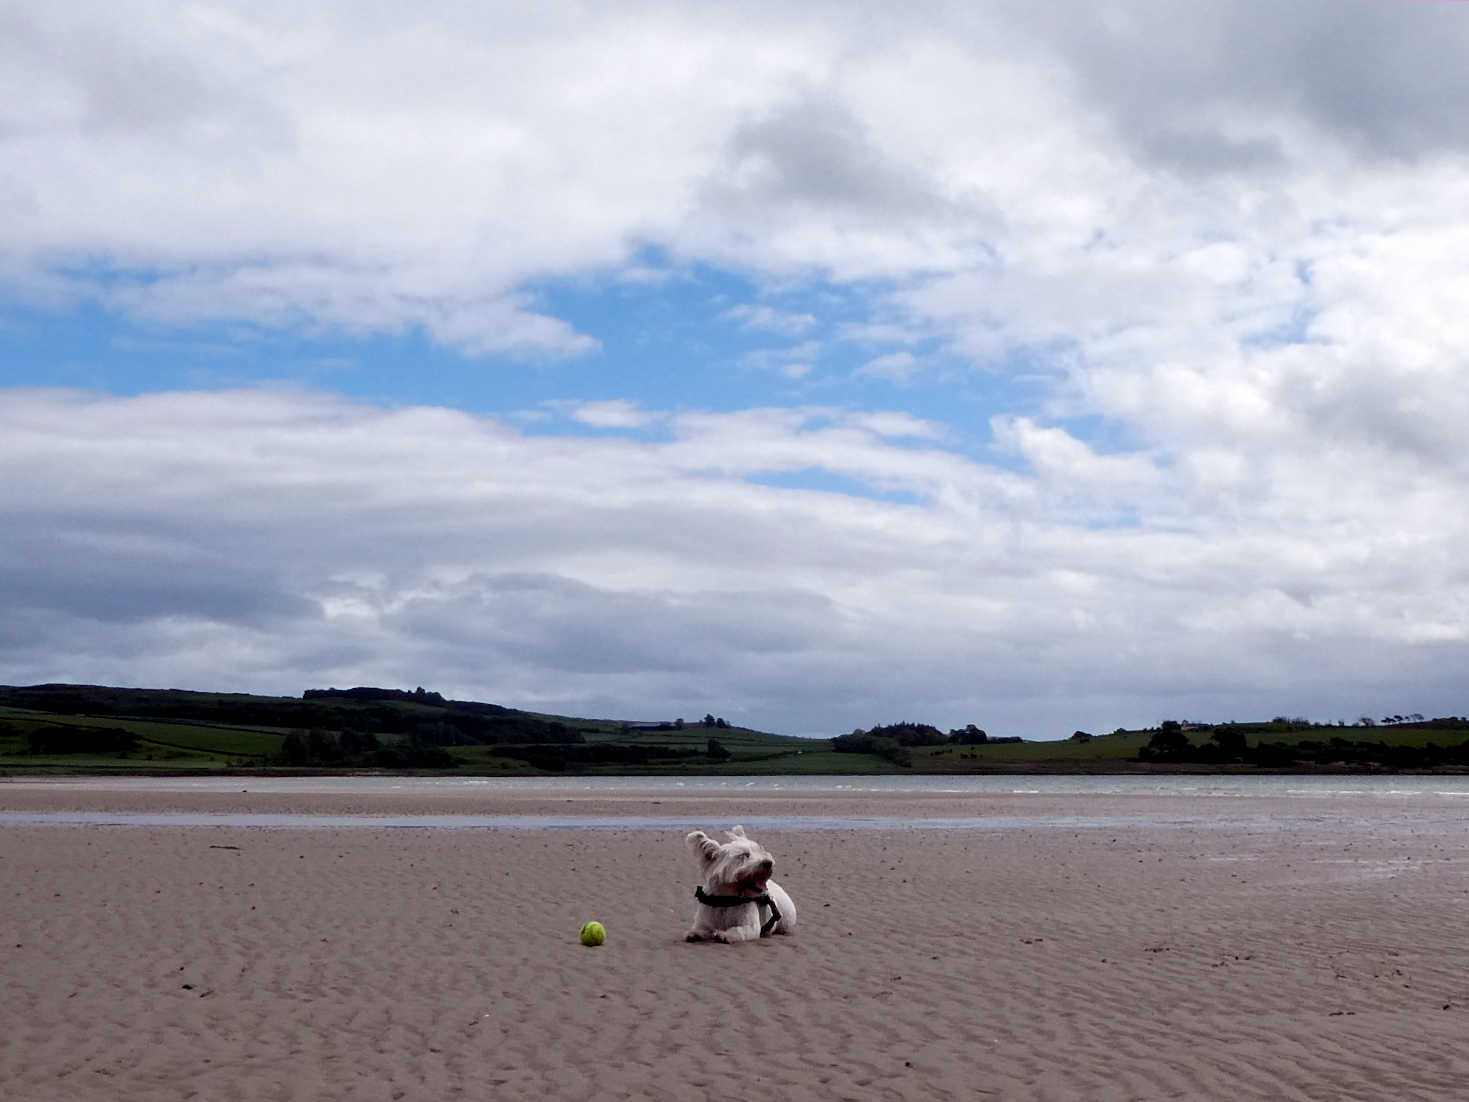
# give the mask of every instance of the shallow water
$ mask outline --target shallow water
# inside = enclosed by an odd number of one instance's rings
[[[0,826],[221,827],[279,829],[367,829],[528,830],[545,829],[686,830],[707,825],[707,817],[677,816],[572,816],[511,814],[495,815],[371,814],[233,813],[72,811],[0,811]],[[894,816],[837,816],[741,816],[742,823],[753,830],[882,830],[1002,831],[1020,829],[1082,829],[1197,825],[1197,817],[1131,815],[1076,816],[1060,815],[922,818]]]
[[[1449,819],[1458,822],[1469,812],[1469,778],[1436,776],[993,776],[854,776],[517,778],[361,777],[126,777],[17,779],[0,784],[83,792],[231,794],[413,798],[452,794],[599,802],[605,806],[585,814],[461,813],[342,814],[266,812],[0,810],[0,826],[117,826],[189,828],[494,830],[503,829],[685,830],[706,824],[708,815],[605,814],[606,802],[650,803],[687,798],[789,800],[853,798],[852,813],[740,815],[747,827],[763,830],[921,830],[989,832],[1017,830],[1080,830],[1199,826],[1270,831],[1322,820],[1321,799],[1333,801],[1332,818],[1361,816],[1405,826]],[[975,799],[1010,797],[1047,797],[1033,814],[973,815],[874,815],[873,796]],[[1127,798],[1127,810],[1101,809],[1093,800]],[[940,798],[927,809],[941,811]]]
[[[576,796],[739,794],[780,796],[885,795],[949,795],[964,796],[1043,795],[1290,797],[1329,797],[1469,799],[1469,776],[1341,775],[1014,775],[951,776],[901,775],[574,777],[524,777],[520,778],[348,776],[318,777],[132,777],[20,778],[1,783],[72,788],[94,791],[163,792],[249,792],[275,794],[405,795],[476,791],[517,795]]]

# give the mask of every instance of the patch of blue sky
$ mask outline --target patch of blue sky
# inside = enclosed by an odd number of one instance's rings
[[[1145,449],[1147,445],[1138,436],[1131,425],[1125,422],[1098,414],[1090,414],[1059,418],[1049,423],[1081,441],[1099,455],[1116,456],[1132,454]]]
[[[764,407],[829,406],[860,412],[899,411],[942,428],[941,446],[982,458],[990,439],[989,418],[997,413],[1034,413],[1056,376],[1038,353],[1021,351],[1006,364],[975,367],[947,349],[943,339],[900,323],[871,325],[888,317],[884,286],[807,280],[770,284],[727,269],[679,264],[649,249],[618,270],[524,287],[527,308],[557,318],[598,343],[580,355],[470,355],[438,343],[417,327],[367,334],[322,326],[303,317],[284,327],[229,320],[168,326],[101,306],[101,296],[56,309],[0,304],[0,385],[61,385],[125,395],[168,390],[291,384],[390,406],[426,404],[519,419],[526,431],[565,434],[622,431],[657,439],[659,423],[597,424],[567,415],[580,404],[622,402],[649,412],[730,411]],[[97,269],[80,274],[98,289],[148,281],[148,274]],[[872,367],[883,356],[905,357]]]
[[[149,378],[148,359],[131,350],[115,349],[112,320],[98,307],[87,303],[63,313],[19,305],[0,310],[0,386],[53,386],[111,390],[126,395],[153,388],[144,382]]]
[[[533,371],[492,368],[430,341],[421,331],[361,336],[313,327],[308,330],[268,327],[233,321],[167,326],[136,320],[84,302],[62,311],[10,310],[0,322],[0,385],[43,385],[81,388],[125,396],[172,390],[220,390],[241,387],[283,385],[307,387],[386,405],[431,404],[483,411],[539,400]]]
[[[544,283],[532,289],[535,308],[599,342],[599,350],[539,368],[547,400],[628,401],[651,410],[695,409],[719,411],[744,408],[775,400],[767,379],[749,366],[749,357],[759,346],[757,335],[745,331],[728,312],[751,299],[752,289],[736,276],[712,270],[643,269],[643,278],[625,280],[615,275]]]
[[[758,485],[781,489],[815,492],[868,499],[889,504],[910,506],[922,504],[922,497],[911,491],[882,487],[860,479],[817,468],[808,468],[803,470],[765,473],[747,477],[746,481]]]
[[[861,410],[903,410],[916,417],[943,420],[957,409],[990,414],[1008,406],[1017,387],[1004,371],[977,371],[947,350],[943,339],[899,323],[872,325],[885,314],[886,286],[803,280],[774,284],[706,266],[676,266],[653,254],[632,267],[639,279],[620,279],[617,275],[545,283],[536,290],[537,307],[601,342],[601,351],[589,357],[601,365],[606,382],[585,392],[588,398],[624,398],[660,408],[724,411],[754,407],[833,404]],[[874,330],[892,330],[894,337],[870,336]]]

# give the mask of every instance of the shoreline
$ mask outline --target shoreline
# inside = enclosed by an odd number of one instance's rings
[[[925,822],[1075,821],[1084,807],[1122,808],[1130,821],[1167,816],[1259,817],[1294,818],[1338,812],[1360,804],[1395,805],[1421,814],[1426,806],[1446,814],[1469,806],[1469,784],[1437,778],[1076,778],[1076,783],[1049,775],[985,778],[835,776],[823,778],[803,776],[762,778],[741,784],[741,778],[578,778],[273,777],[241,782],[234,778],[71,777],[0,780],[0,826],[29,814],[54,817],[62,812],[241,817],[296,817],[304,829],[311,819],[350,816],[440,817],[494,827],[499,819],[618,822],[635,817],[668,829],[748,819],[768,825],[850,825],[872,829],[871,820],[891,820],[894,827]]]
[[[385,770],[365,768],[308,768],[233,766],[217,768],[184,767],[176,768],[43,766],[28,770],[10,763],[0,768],[0,782],[30,778],[142,777],[159,779],[173,777],[267,778],[276,777],[325,777],[506,780],[584,780],[606,778],[741,778],[758,779],[783,776],[820,777],[920,777],[951,778],[997,776],[1231,776],[1252,777],[1307,776],[1469,776],[1469,766],[1449,765],[1426,768],[1362,767],[1349,764],[1264,767],[1240,763],[1227,764],[1120,762],[1096,763],[1050,763],[1043,761],[992,764],[964,770],[882,770],[775,772],[764,770],[670,768],[637,770],[600,769],[583,771],[481,770],[470,768],[431,770]]]

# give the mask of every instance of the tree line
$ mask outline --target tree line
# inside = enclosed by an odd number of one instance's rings
[[[1469,739],[1444,745],[1429,740],[1420,746],[1391,744],[1379,740],[1353,739],[1335,736],[1325,739],[1303,739],[1291,742],[1260,740],[1250,745],[1244,728],[1234,726],[1214,728],[1203,741],[1195,743],[1177,722],[1166,721],[1137,755],[1141,762],[1222,765],[1236,764],[1278,769],[1306,766],[1339,766],[1406,770],[1469,766]],[[1465,729],[1463,721],[1445,721],[1443,729]]]
[[[26,737],[27,750],[34,755],[94,754],[111,756],[125,755],[137,749],[139,742],[137,734],[125,729],[109,727],[78,727],[63,725],[41,725],[28,730]]]
[[[446,701],[437,693],[370,688],[306,690],[303,699],[61,684],[49,684],[24,687],[0,686],[0,705],[67,715],[95,715],[134,719],[184,720],[205,725],[333,731],[354,731],[403,736],[430,745],[479,745],[583,742],[582,733],[565,725],[496,705],[467,701]]]
[[[903,767],[912,765],[911,748],[950,745],[984,745],[988,743],[1017,743],[1023,741],[1019,737],[990,738],[985,731],[972,724],[944,733],[934,726],[906,721],[864,729],[859,728],[847,734],[832,738],[833,749],[838,752],[875,755]]]
[[[306,730],[293,730],[286,733],[275,764],[299,767],[361,767],[395,769],[437,769],[454,768],[457,762],[442,746],[430,744],[414,738],[396,740],[385,746],[374,733],[349,729],[338,732],[314,728]]]

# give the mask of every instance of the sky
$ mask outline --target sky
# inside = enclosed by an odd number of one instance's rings
[[[1342,0],[867,3],[372,4],[122,0],[0,3],[0,683],[77,682],[284,694],[333,685],[413,687],[557,714],[647,719],[715,715],[764,730],[821,737],[900,720],[1039,738],[1192,720],[1469,714],[1469,309],[1469,5]]]

